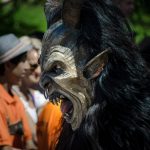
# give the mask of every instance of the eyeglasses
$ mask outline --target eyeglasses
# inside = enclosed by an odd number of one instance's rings
[[[40,65],[36,63],[37,64],[30,64],[31,71],[32,70],[34,70]]]

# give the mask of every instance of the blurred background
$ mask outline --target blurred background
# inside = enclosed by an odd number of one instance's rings
[[[45,32],[46,28],[46,22],[44,12],[44,4],[46,0],[0,0],[0,18],[1,22],[0,29],[0,35],[2,35],[8,33],[13,33],[17,35],[18,36],[25,35],[29,35],[35,32]],[[150,36],[150,0],[131,0],[127,0],[127,5],[131,5],[131,1],[134,3],[134,9],[132,14],[129,18],[129,20],[131,27],[135,34],[135,41],[137,44],[141,42],[144,38],[145,37]],[[120,1],[118,0],[113,0],[116,1]]]
[[[44,6],[45,0],[0,0],[0,18],[1,22],[0,29],[0,34],[2,35],[8,33],[13,33],[18,36],[26,35],[31,34],[35,32],[44,32],[46,29],[46,21],[44,13]]]

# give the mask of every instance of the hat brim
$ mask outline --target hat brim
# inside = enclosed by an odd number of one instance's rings
[[[20,42],[17,46],[11,49],[4,54],[5,55],[0,56],[0,64],[4,63],[22,54],[32,49],[32,45],[23,43],[24,42]]]

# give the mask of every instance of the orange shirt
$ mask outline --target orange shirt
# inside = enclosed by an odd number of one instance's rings
[[[23,148],[23,143],[28,140],[31,140],[32,136],[31,133],[27,120],[25,113],[25,111],[23,105],[19,99],[16,95],[12,96],[4,89],[4,88],[0,83],[0,146],[6,145],[15,147],[16,148]],[[8,126],[8,124],[14,124],[20,121],[21,121],[22,121],[23,128],[24,140],[23,142],[22,137],[23,136],[18,135],[14,135],[10,134]]]
[[[38,145],[38,149],[41,150],[55,150],[55,147],[58,141],[58,138],[60,134],[61,128],[61,120],[62,114],[60,110],[60,106],[58,106],[54,105],[49,102],[44,107],[39,117],[38,123],[37,125],[37,129]]]

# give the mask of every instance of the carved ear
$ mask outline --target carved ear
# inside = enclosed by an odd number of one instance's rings
[[[47,0],[44,7],[45,15],[46,15],[47,25],[48,27],[52,24],[61,19],[62,3],[61,4],[60,0]]]
[[[102,71],[104,66],[105,66],[108,61],[108,56],[110,52],[110,49],[107,49],[105,50],[96,56],[91,60],[90,60],[84,68],[83,72],[84,76],[88,79],[93,79],[99,76],[101,72]]]
[[[85,0],[64,0],[63,5],[63,10],[62,15],[64,23],[65,24],[71,27],[76,28],[78,27],[80,19],[80,11],[82,7],[82,3],[83,4]]]

